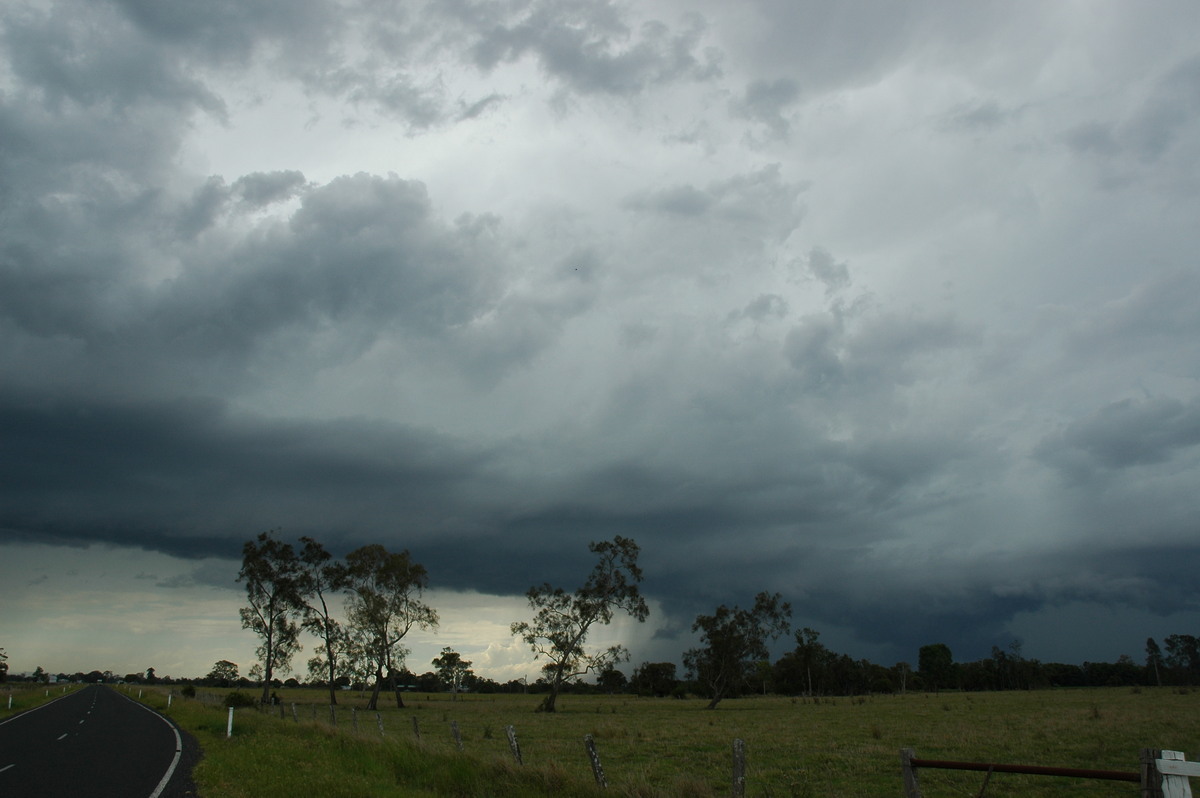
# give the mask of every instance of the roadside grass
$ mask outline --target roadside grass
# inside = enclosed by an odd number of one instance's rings
[[[594,736],[609,784],[609,796],[722,796],[730,794],[733,739],[746,740],[748,796],[881,796],[901,793],[899,748],[910,747],[922,758],[1137,771],[1140,748],[1183,749],[1192,760],[1200,753],[1200,692],[1161,688],[1097,688],[1028,692],[919,694],[813,700],[761,696],[728,701],[708,712],[700,700],[647,699],[630,696],[562,696],[557,714],[534,714],[537,696],[471,695],[452,702],[448,695],[406,694],[407,709],[382,708],[383,737],[359,694],[339,693],[338,726],[331,726],[327,694],[312,690],[277,690],[283,710],[236,709],[233,739],[226,739],[222,691],[201,691],[200,700],[175,699],[168,713],[198,738],[206,753],[194,776],[202,796],[292,796],[299,790],[330,796],[499,796],[598,795],[583,744],[584,734]],[[1137,784],[995,773],[988,783],[987,796],[1072,796],[1134,798]],[[920,775],[926,797],[978,795],[985,776],[980,773],[926,770]],[[516,765],[504,730],[514,725],[525,765]],[[147,693],[145,700],[160,710],[165,708],[165,693]],[[457,722],[465,751],[457,751],[450,723]],[[351,708],[357,708],[358,733],[354,733]]]
[[[22,683],[6,682],[0,686],[0,721],[23,711],[28,710],[81,688],[82,685]]]

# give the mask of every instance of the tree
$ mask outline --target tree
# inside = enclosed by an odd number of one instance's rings
[[[276,670],[287,671],[292,655],[300,648],[298,640],[299,628],[294,619],[302,610],[300,562],[292,546],[275,539],[269,531],[257,536],[257,541],[248,541],[243,548],[243,564],[236,581],[245,583],[249,605],[240,610],[243,628],[252,630],[263,641],[255,652],[263,665],[264,673],[261,703],[269,704],[271,684]]]
[[[1162,687],[1161,669],[1164,663],[1163,657],[1161,649],[1153,637],[1148,637],[1146,643],[1147,663],[1147,667],[1153,674],[1156,686]]]
[[[763,592],[756,595],[754,607],[748,610],[720,605],[714,615],[701,615],[696,618],[691,630],[701,633],[701,647],[692,649],[684,654],[684,663],[692,677],[700,683],[711,698],[706,709],[714,709],[723,698],[740,693],[757,662],[769,657],[767,642],[787,633],[790,626],[791,605],[780,601],[780,595]]]
[[[1178,676],[1180,684],[1193,684],[1200,675],[1200,639],[1193,635],[1179,634],[1173,634],[1164,638],[1164,646],[1166,650],[1165,662]]]
[[[233,662],[226,660],[218,660],[205,678],[206,681],[216,686],[228,687],[239,679],[238,666]]]
[[[609,666],[599,673],[597,679],[597,685],[606,693],[611,694],[623,691],[626,687],[628,683],[628,679],[623,672],[611,666]]]
[[[9,668],[7,662],[8,656],[4,648],[0,648],[0,683],[7,681],[7,676]]]
[[[631,688],[639,695],[652,695],[658,697],[670,696],[677,686],[676,664],[672,662],[644,662],[634,670],[630,684]]]
[[[422,601],[423,592],[428,582],[427,570],[412,559],[408,551],[390,553],[382,545],[372,544],[353,551],[346,558],[346,588],[350,594],[348,613],[350,622],[359,634],[360,640],[374,667],[375,683],[367,709],[377,710],[378,697],[385,675],[393,688],[398,709],[405,706],[395,677],[407,652],[400,643],[413,627],[429,630],[438,626],[437,612]]]
[[[944,687],[949,685],[953,678],[953,672],[954,666],[952,653],[949,647],[942,643],[923,645],[919,650],[918,668],[927,689],[937,691]]]
[[[317,677],[328,684],[330,705],[337,704],[335,680],[342,674],[341,659],[347,646],[347,637],[339,622],[332,616],[329,604],[329,598],[344,587],[347,578],[346,567],[335,561],[319,542],[309,537],[302,537],[303,548],[300,553],[300,592],[304,602],[302,626],[323,642],[324,654],[309,661],[310,675],[313,670],[313,662],[320,662],[324,671]]]
[[[530,588],[526,595],[534,616],[532,622],[513,622],[510,632],[527,642],[537,659],[544,657],[548,660],[543,669],[548,679],[549,691],[537,711],[554,712],[558,694],[567,680],[628,660],[629,654],[622,645],[614,645],[603,651],[586,651],[585,644],[590,630],[597,623],[607,625],[619,609],[643,623],[648,615],[648,608],[637,587],[643,575],[637,563],[640,550],[635,541],[618,535],[613,540],[589,543],[589,551],[600,558],[583,586],[571,593],[546,583]]]
[[[31,679],[35,682],[48,682],[48,675],[40,665],[36,667]]]
[[[145,682],[152,685],[158,682],[158,678],[154,668],[150,667],[145,670],[144,677]]]
[[[450,689],[452,693],[452,700],[457,700],[457,695],[464,683],[473,673],[470,668],[472,661],[463,660],[459,653],[454,651],[449,647],[444,647],[440,656],[432,660],[432,664],[437,671],[439,680],[442,684]]]

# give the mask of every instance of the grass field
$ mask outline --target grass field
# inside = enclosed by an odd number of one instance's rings
[[[536,696],[468,696],[454,703],[445,695],[409,695],[407,709],[386,708],[380,715],[386,732],[381,739],[374,714],[361,711],[365,698],[342,692],[337,728],[331,725],[326,693],[304,690],[279,690],[285,717],[250,709],[236,709],[234,736],[225,740],[226,711],[211,693],[208,701],[174,699],[170,714],[199,738],[206,756],[194,774],[202,796],[293,796],[299,791],[326,796],[546,796],[550,795],[717,796],[730,795],[733,739],[744,739],[747,752],[747,796],[901,796],[899,748],[914,747],[918,757],[1136,771],[1141,747],[1184,750],[1192,760],[1200,751],[1200,691],[1109,688],[1026,692],[917,694],[812,701],[767,696],[728,701],[708,712],[701,700],[645,699],[628,696],[563,696],[556,715],[535,714]],[[988,782],[987,796],[1137,796],[1137,784],[998,774]],[[921,786],[926,797],[979,795],[984,774],[923,770]],[[610,786],[606,794],[595,790],[582,738],[593,734]],[[514,726],[525,764],[516,766],[504,731]],[[459,726],[465,751],[459,753],[451,734],[451,721]],[[162,710],[165,696],[147,691],[145,700]],[[352,730],[351,707],[358,707],[358,734]]]
[[[14,714],[30,709],[59,697],[74,690],[80,689],[81,685],[53,684],[49,685],[23,682],[7,682],[0,686],[0,721]]]

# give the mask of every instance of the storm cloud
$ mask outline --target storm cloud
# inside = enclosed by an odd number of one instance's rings
[[[634,658],[673,658],[695,614],[777,589],[834,645],[871,657],[914,660],[917,645],[942,641],[967,658],[1019,637],[1061,630],[1056,656],[1115,657],[1142,644],[1079,629],[1078,612],[1119,612],[1160,636],[1199,618],[1196,482],[1200,475],[1200,276],[1195,220],[1200,217],[1200,63],[1194,3],[1102,4],[1085,17],[1045,4],[846,6],[782,2],[625,5],[611,2],[210,4],[28,0],[5,14],[0,43],[0,545],[15,570],[33,543],[77,549],[99,545],[156,552],[195,566],[156,579],[163,589],[213,585],[246,539],[266,529],[318,537],[340,553],[370,541],[411,550],[439,588],[514,597],[541,580],[571,583],[587,565],[586,542],[621,533],[641,544],[655,635]],[[14,653],[25,627],[8,618],[2,642]]]

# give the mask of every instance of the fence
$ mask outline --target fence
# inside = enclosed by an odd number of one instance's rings
[[[329,704],[280,702],[269,705],[256,704],[244,709],[277,717],[281,720],[295,722],[318,722],[355,734],[368,734],[391,740],[410,733],[415,741],[422,742],[423,727],[417,714],[406,715],[411,723],[406,723],[394,714],[360,710],[356,707]],[[747,783],[747,756],[745,741],[739,738],[732,742],[731,798],[745,798]],[[597,786],[607,788],[608,784],[594,735],[588,734],[583,739],[583,749]],[[513,760],[519,765],[525,765],[515,726],[506,725],[504,731]],[[457,721],[449,720],[448,725],[450,737],[457,751],[464,751],[465,746]],[[197,692],[194,698],[204,704],[216,705],[224,702],[226,696],[207,692]],[[230,707],[226,736],[233,737],[235,711]],[[492,736],[489,730],[484,736]]]
[[[1200,777],[1200,763],[1186,762],[1183,752],[1143,748],[1139,755],[1140,769],[1134,772],[989,763],[918,759],[913,750],[907,748],[900,751],[905,798],[922,798],[919,780],[919,769],[941,769],[986,772],[979,796],[984,796],[993,773],[1010,773],[1133,782],[1140,785],[1142,798],[1193,798],[1188,780],[1190,776]]]

